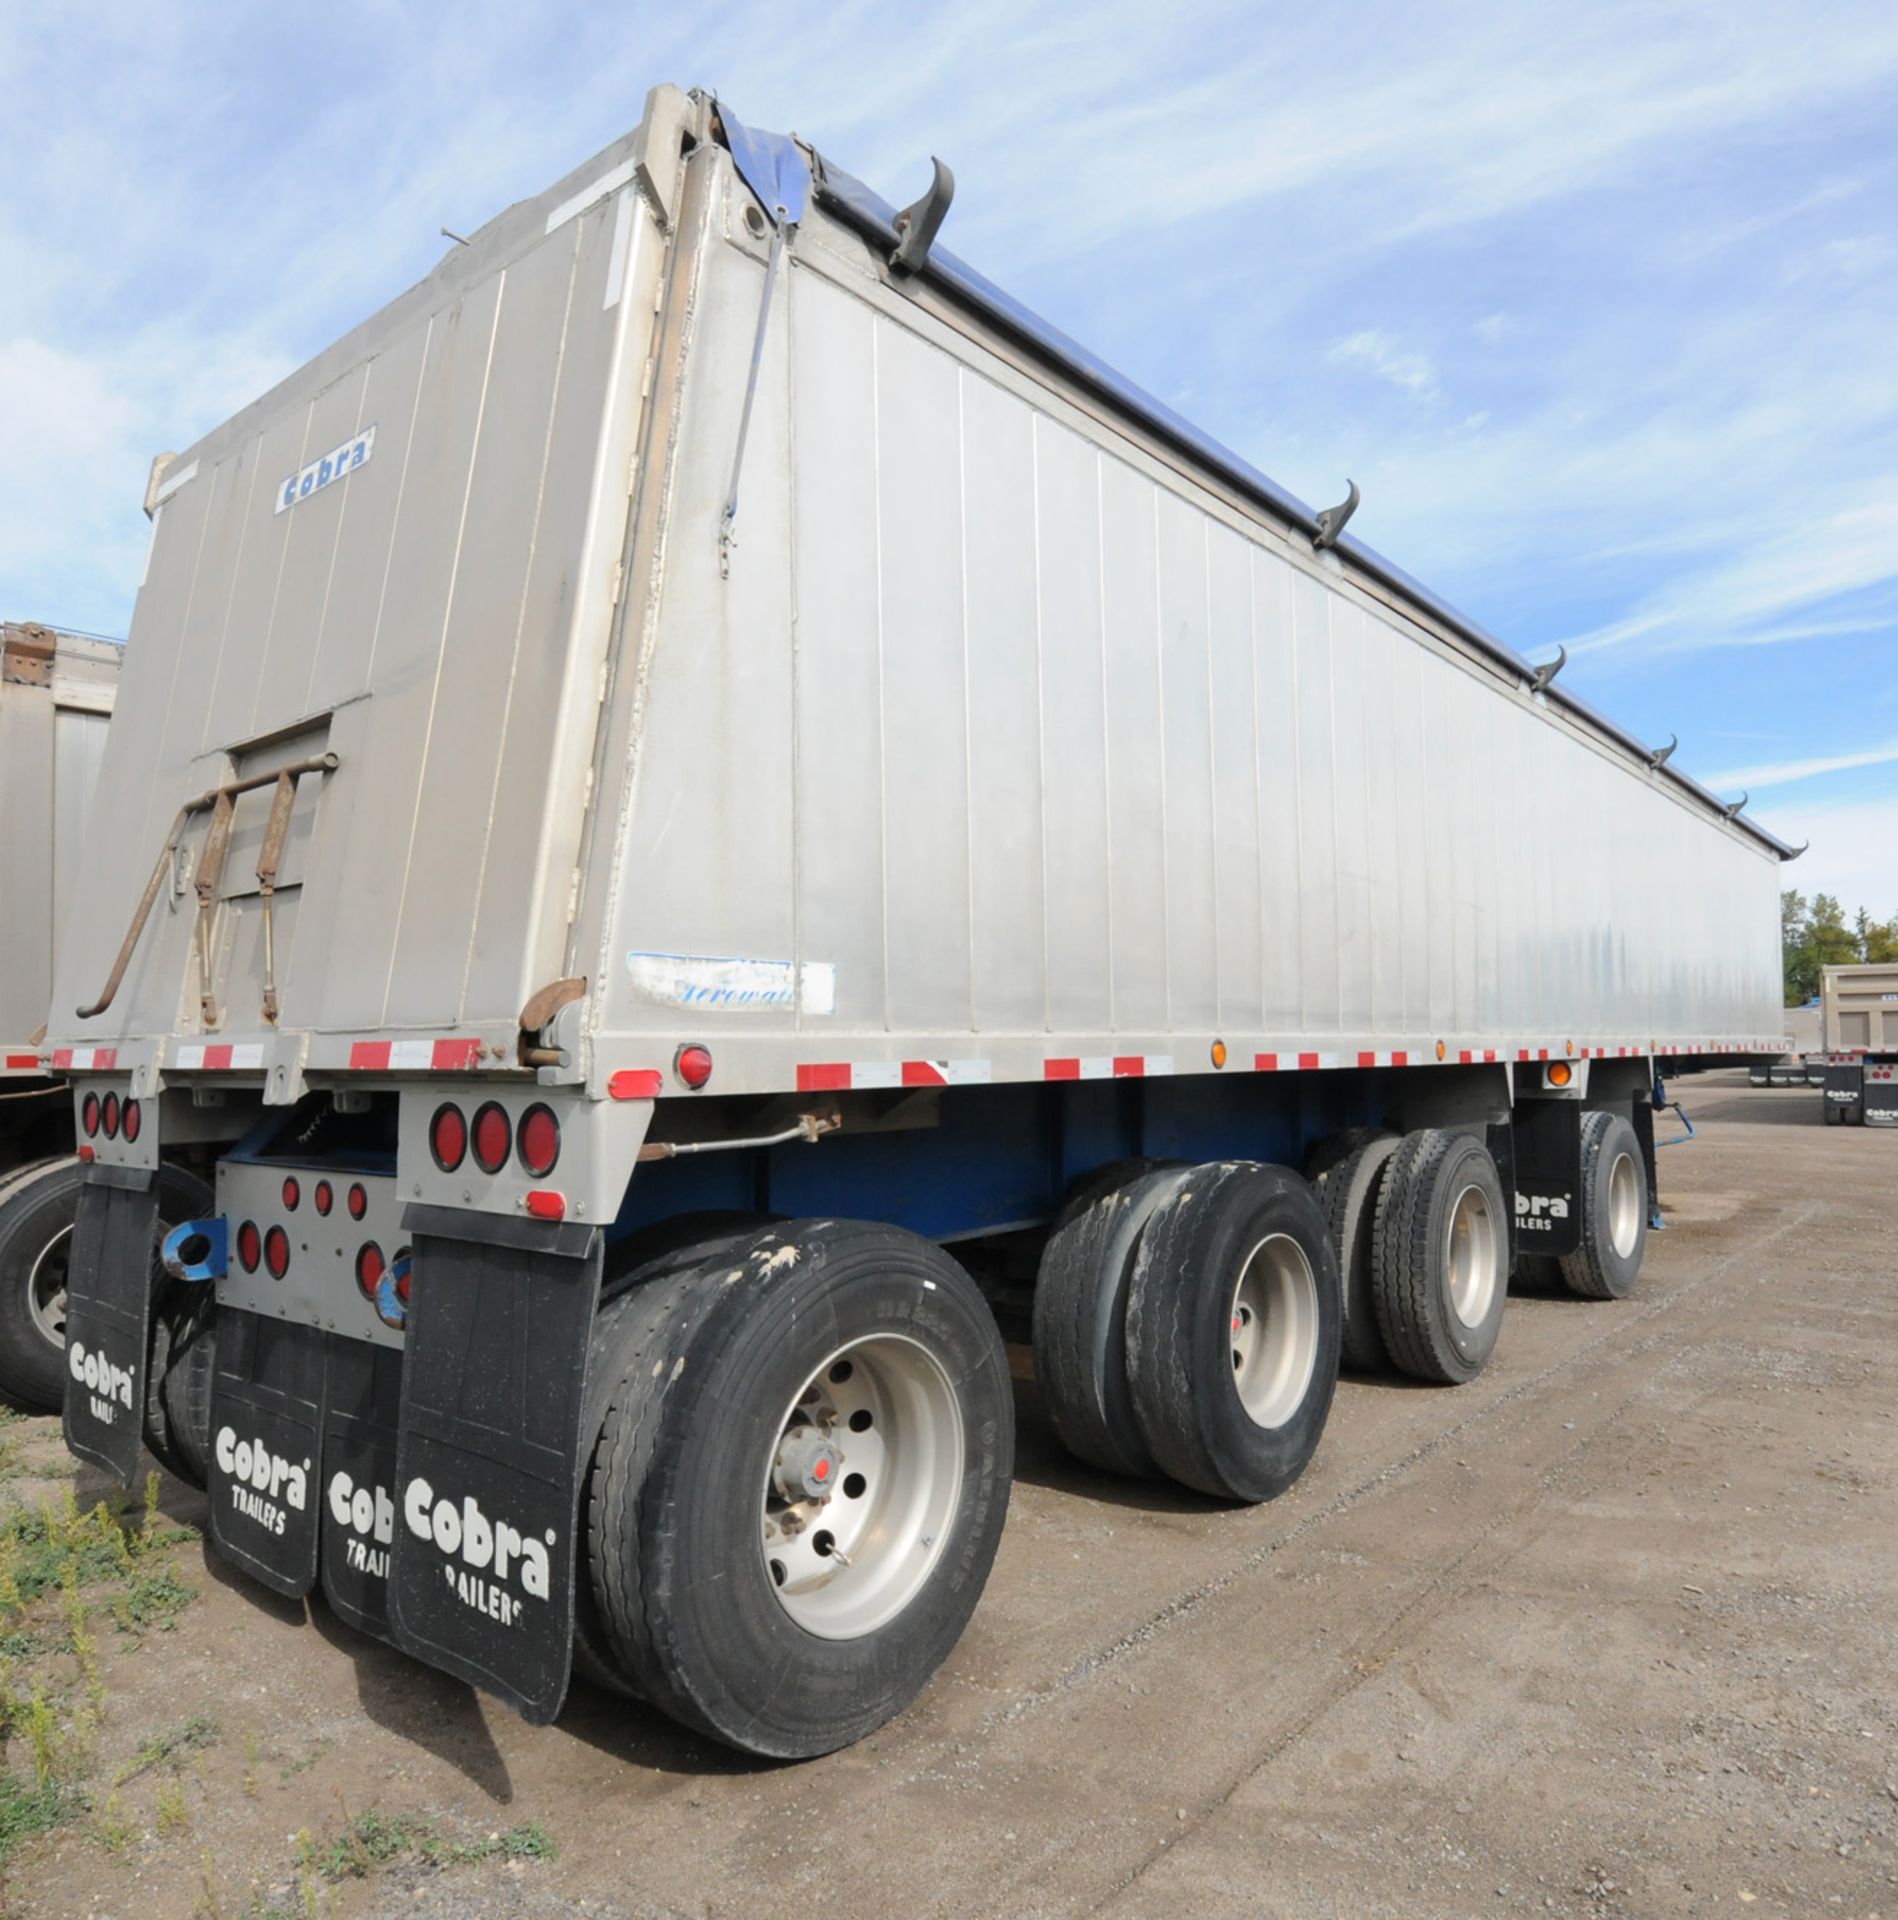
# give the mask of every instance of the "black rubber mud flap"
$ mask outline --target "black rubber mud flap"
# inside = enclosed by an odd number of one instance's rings
[[[316,1582],[321,1484],[320,1468],[328,1336],[315,1327],[272,1319],[227,1307],[220,1307],[210,1421],[211,1439],[208,1479],[211,1537],[219,1553],[273,1591],[294,1599],[308,1594]]]
[[[85,1172],[68,1264],[65,1381],[63,1424],[67,1446],[75,1456],[107,1471],[123,1486],[131,1486],[141,1467],[152,1306],[156,1282],[153,1246],[158,1200],[153,1170],[94,1166]]]
[[[332,1334],[323,1429],[320,1569],[323,1591],[334,1611],[350,1625],[386,1641],[392,1639],[388,1597],[388,1573],[396,1526],[397,1448],[403,1352]]]
[[[531,1223],[411,1204],[403,1221],[413,1246],[413,1282],[402,1374],[396,1536],[391,1562],[390,1602],[396,1646],[495,1695],[538,1726],[556,1717],[568,1686],[575,1616],[576,1532],[582,1472],[580,1429],[590,1337],[600,1286],[603,1241],[590,1226]]]

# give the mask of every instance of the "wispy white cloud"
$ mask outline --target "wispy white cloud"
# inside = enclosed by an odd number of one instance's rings
[[[1363,329],[1336,342],[1325,355],[1328,363],[1335,366],[1356,366],[1421,400],[1435,400],[1439,395],[1436,370],[1427,356],[1405,349],[1387,333],[1377,329]]]
[[[1866,748],[1794,760],[1763,763],[1728,769],[1708,776],[1708,783],[1717,788],[1738,787],[1751,790],[1794,784],[1832,773],[1898,763],[1898,737]],[[1898,850],[1893,851],[1894,862],[1898,864]]]

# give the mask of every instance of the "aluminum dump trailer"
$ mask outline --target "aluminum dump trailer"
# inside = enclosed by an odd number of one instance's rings
[[[165,1399],[207,1458],[215,1548],[281,1594],[321,1588],[344,1618],[546,1720],[581,1668],[742,1749],[789,1756],[836,1748],[900,1710],[948,1653],[979,1597],[1007,1507],[1014,1431],[1005,1340],[1031,1349],[1041,1402],[1083,1462],[1246,1503],[1289,1486],[1319,1443],[1339,1363],[1466,1380],[1493,1350],[1512,1268],[1607,1298],[1633,1287],[1652,1206],[1654,1072],[1779,1053],[1778,842],[1396,569],[1010,300],[941,245],[950,174],[900,214],[803,144],[748,130],[710,98],[656,89],[638,131],[454,248],[430,277],[152,477],[155,544],[136,615],[128,692],[149,724],[115,733],[53,1026],[60,1067],[141,1127],[95,1130],[65,1427],[74,1451],[122,1475],[136,1471],[143,1332],[156,1312],[141,1258],[157,1154],[177,1139],[216,1145],[216,1208],[170,1235],[168,1260],[216,1309],[161,1344],[187,1383]]]
[[[59,1406],[65,1260],[79,1189],[70,1098],[40,1045],[51,997],[55,933],[84,874],[84,838],[119,673],[121,646],[36,623],[0,622],[0,974],[0,1389],[19,1403],[41,1408]]]
[[[1821,969],[1820,1014],[1823,1065],[1822,1118],[1826,1124],[1898,1126],[1898,965],[1876,963],[1828,966]]]

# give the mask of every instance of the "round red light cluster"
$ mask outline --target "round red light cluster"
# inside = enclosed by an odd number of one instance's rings
[[[459,1169],[465,1159],[468,1143],[467,1125],[459,1108],[451,1102],[439,1107],[431,1119],[429,1134],[431,1151],[438,1167],[445,1172],[451,1173]]]
[[[516,1124],[500,1101],[488,1101],[476,1110],[471,1123],[454,1102],[444,1102],[431,1116],[428,1132],[429,1151],[437,1167],[446,1174],[458,1171],[470,1154],[481,1172],[494,1176],[504,1170],[512,1152],[530,1177],[543,1178],[552,1171],[559,1159],[561,1144],[560,1122],[552,1108],[541,1102],[528,1107]]]
[[[474,1159],[482,1171],[491,1175],[499,1172],[506,1164],[512,1143],[512,1126],[506,1109],[497,1102],[490,1101],[476,1111],[471,1130]]]
[[[537,1178],[543,1177],[552,1171],[559,1157],[560,1137],[558,1121],[550,1108],[543,1104],[535,1104],[522,1115],[517,1134],[517,1148],[521,1162],[529,1174]]]
[[[356,1282],[364,1298],[373,1302],[385,1271],[384,1257],[379,1246],[373,1242],[367,1242],[359,1249],[355,1265]]]

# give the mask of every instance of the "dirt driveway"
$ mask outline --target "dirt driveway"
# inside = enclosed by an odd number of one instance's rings
[[[141,1568],[171,1555],[196,1596],[148,1622],[98,1614],[90,1669],[51,1626],[8,1636],[9,1769],[31,1783],[36,1738],[71,1791],[11,1853],[0,1910],[23,1916],[505,1915],[1114,1915],[1833,1914],[1898,1918],[1898,1134],[1820,1128],[1816,1092],[1755,1090],[1726,1074],[1680,1086],[1702,1137],[1661,1157],[1670,1229],[1652,1239],[1641,1295],[1621,1305],[1517,1295],[1487,1374],[1458,1391],[1349,1379],[1311,1473],[1275,1505],[1244,1512],[1084,1473],[1065,1460],[1024,1388],[1019,1480],[998,1568],[961,1650],[912,1712],[855,1750],[797,1768],[755,1767],[589,1690],[544,1732],[347,1630],[270,1598],[183,1543],[152,1542]],[[13,1424],[7,1493],[37,1501],[57,1449],[50,1422]],[[166,1519],[198,1519],[197,1496],[166,1488]]]

